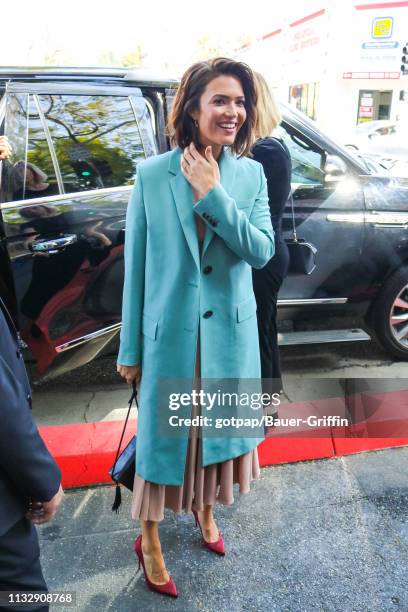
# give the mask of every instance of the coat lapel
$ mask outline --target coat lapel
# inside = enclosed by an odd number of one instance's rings
[[[181,148],[176,148],[170,155],[168,171],[173,175],[170,180],[171,187],[181,225],[187,242],[195,262],[200,271],[200,263],[195,216],[193,209],[193,194],[191,186],[182,174],[180,166]],[[225,146],[219,160],[220,176],[220,182],[229,195],[233,186],[237,164],[235,158]],[[204,255],[215,233],[207,224],[203,250]]]
[[[181,150],[177,148],[170,154],[169,168],[169,172],[173,175],[170,180],[171,187],[176,206],[177,211],[184,234],[194,260],[200,271],[200,265],[195,214],[193,210],[193,193],[190,185],[181,172],[180,164]]]

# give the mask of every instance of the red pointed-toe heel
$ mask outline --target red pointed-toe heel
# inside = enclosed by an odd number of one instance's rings
[[[153,591],[176,598],[178,595],[177,589],[175,583],[171,577],[169,579],[166,583],[161,585],[153,583],[148,577],[144,563],[144,559],[141,542],[142,542],[142,535],[140,535],[135,539],[133,547],[136,554],[138,558],[139,563],[138,567],[138,571],[140,570],[140,566],[142,565],[147,586]]]
[[[198,517],[197,511],[193,509],[192,511],[195,518],[195,523],[200,529],[202,535],[202,539],[205,546],[210,550],[222,556],[225,555],[225,549],[224,540],[219,529],[219,537],[217,541],[213,542],[207,542],[204,538],[203,532]]]

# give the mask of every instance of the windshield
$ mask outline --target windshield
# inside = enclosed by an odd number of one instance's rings
[[[366,154],[359,153],[352,151],[353,156],[357,158],[366,168],[370,174],[375,174],[388,175],[390,174],[386,166],[381,163],[380,160],[375,159],[371,156]]]

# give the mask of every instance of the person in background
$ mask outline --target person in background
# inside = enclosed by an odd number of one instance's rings
[[[256,141],[251,152],[252,158],[262,164],[267,181],[269,204],[272,223],[275,234],[275,254],[265,267],[253,270],[253,287],[257,305],[257,313],[263,387],[263,391],[270,394],[282,392],[282,381],[278,341],[277,318],[277,305],[278,293],[289,267],[289,251],[282,234],[282,216],[291,187],[291,160],[289,150],[283,141],[271,135],[281,121],[281,115],[278,106],[266,81],[261,74],[254,72],[256,86],[258,97],[255,131]]]
[[[0,592],[15,591],[25,592],[34,591],[47,592],[47,586],[42,573],[37,531],[33,525],[46,523],[53,518],[62,500],[64,494],[61,485],[61,473],[59,468],[42,441],[31,414],[31,394],[28,379],[19,345],[19,336],[11,316],[0,297],[0,502]],[[7,140],[0,136],[0,159],[6,159],[11,153]],[[41,604],[25,605],[24,610],[49,611],[49,606]],[[10,605],[2,606],[0,601],[0,610],[17,609]]]
[[[31,414],[31,394],[23,359],[19,348],[18,335],[11,317],[0,298],[0,395],[1,399],[0,412],[0,591],[47,591],[47,586],[44,579],[39,558],[40,554],[37,533],[34,525],[48,522],[53,518],[63,498],[60,470],[43,443]],[[28,610],[49,610],[48,606],[42,605],[24,608]],[[0,603],[0,610],[11,608],[3,608]]]

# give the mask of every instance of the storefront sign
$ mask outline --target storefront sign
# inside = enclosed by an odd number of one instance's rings
[[[323,9],[311,14],[305,16],[289,24],[289,28],[286,32],[286,67],[285,74],[289,81],[293,83],[307,83],[320,80],[327,68],[327,64],[324,60],[327,56],[328,22],[327,10]]]
[[[350,23],[349,39],[347,58],[350,68],[348,72],[343,73],[343,78],[396,78],[395,73],[399,75],[401,54],[401,41],[405,40],[408,29],[408,2],[399,2],[398,6],[392,3],[358,5],[354,7],[354,14]],[[369,76],[353,76],[365,73]]]
[[[343,79],[399,79],[401,75],[400,76],[400,72],[343,72]]]
[[[379,39],[385,39],[391,38],[392,31],[393,27],[393,17],[382,17],[378,18],[374,18],[372,24],[372,38]]]

